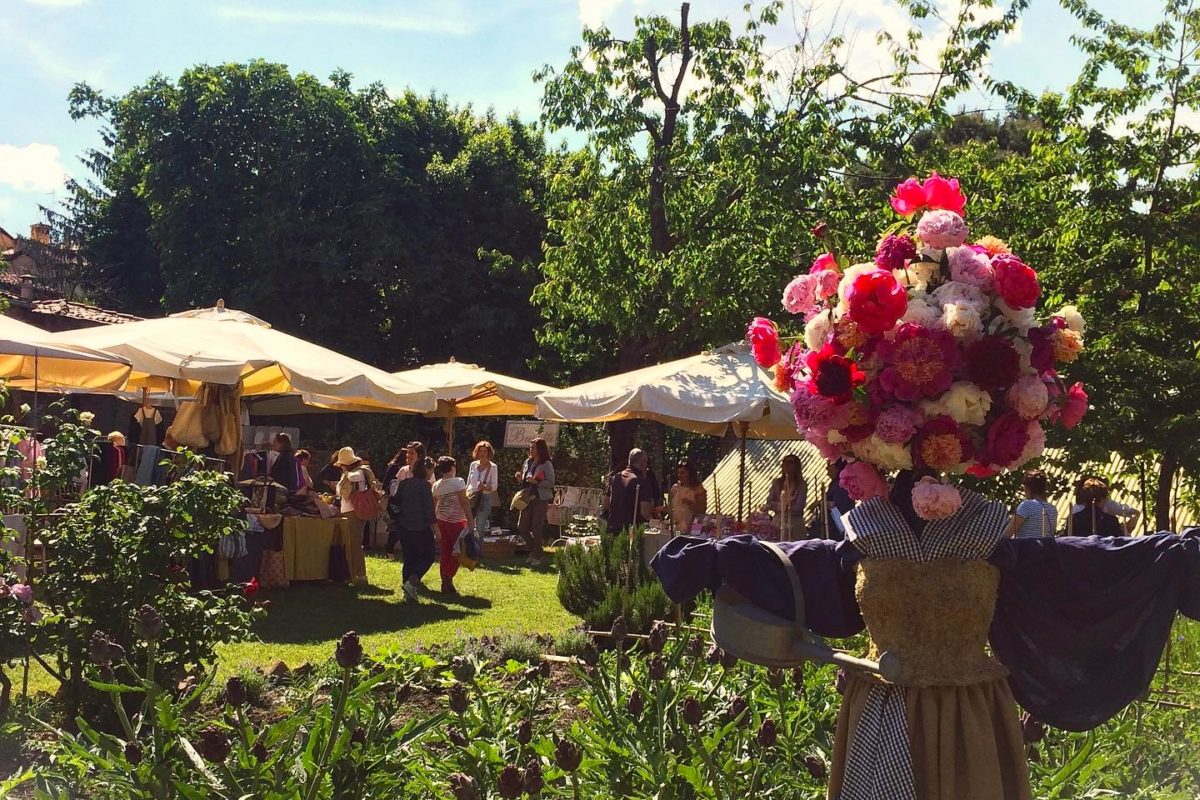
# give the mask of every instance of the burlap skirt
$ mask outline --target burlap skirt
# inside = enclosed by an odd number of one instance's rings
[[[1006,679],[994,679],[962,686],[913,687],[886,686],[897,701],[902,698],[915,792],[917,800],[1031,800],[1026,755],[1016,705]],[[844,787],[846,796],[874,796],[882,800],[891,797],[885,781],[877,782],[875,791],[846,786],[846,766],[851,744],[861,724],[877,724],[863,719],[872,688],[880,684],[852,676],[848,678],[836,733],[834,759],[828,791],[829,800],[842,800]]]

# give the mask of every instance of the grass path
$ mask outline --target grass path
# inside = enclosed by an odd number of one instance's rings
[[[579,622],[561,606],[556,595],[557,573],[551,568],[529,569],[520,561],[484,562],[473,572],[461,570],[455,581],[460,597],[445,597],[434,591],[426,591],[417,604],[406,602],[401,590],[401,563],[380,557],[368,557],[367,567],[371,585],[359,588],[306,583],[284,590],[262,593],[263,599],[272,599],[271,612],[256,630],[261,640],[225,645],[219,650],[222,672],[266,665],[281,660],[293,667],[306,661],[316,664],[329,658],[340,635],[349,629],[358,631],[368,654],[389,647],[402,649],[454,640],[457,636],[470,637],[508,633],[559,633]],[[425,584],[436,590],[440,582],[436,564],[425,577]]]

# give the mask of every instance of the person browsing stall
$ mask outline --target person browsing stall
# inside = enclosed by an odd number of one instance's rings
[[[409,468],[409,474],[399,482],[393,498],[392,511],[395,524],[389,535],[387,549],[390,553],[398,539],[403,555],[402,578],[402,590],[407,600],[416,601],[418,589],[422,587],[422,578],[438,558],[435,542],[440,538],[438,522],[435,514],[432,488],[428,480],[428,469],[424,459],[416,459]]]
[[[470,465],[467,481],[467,490],[468,498],[474,506],[474,530],[481,536],[489,531],[492,510],[497,496],[498,476],[498,467],[494,460],[494,448],[487,440],[476,443],[471,454],[475,460]]]
[[[677,465],[677,483],[671,487],[669,494],[669,503],[671,519],[676,531],[685,533],[689,532],[694,521],[707,512],[707,494],[694,466],[685,459]]]
[[[614,475],[610,482],[607,500],[608,506],[608,531],[616,533],[649,522],[653,513],[653,502],[647,497],[648,491],[645,474],[648,464],[648,456],[642,449],[634,448],[629,455],[626,469]]]
[[[541,438],[533,438],[530,444],[528,457],[515,477],[522,488],[533,490],[533,496],[528,504],[520,511],[517,532],[530,547],[529,566],[540,566],[544,555],[543,544],[543,531],[549,505],[554,496],[555,474],[547,443]]]
[[[460,564],[453,551],[456,543],[471,518],[471,509],[466,490],[466,482],[456,474],[456,460],[449,456],[441,456],[435,464],[435,480],[432,489],[438,533],[440,574],[442,579],[441,592],[450,595],[459,594],[452,583]]]

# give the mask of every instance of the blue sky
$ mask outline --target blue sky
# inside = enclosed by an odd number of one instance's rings
[[[84,175],[77,156],[98,141],[93,122],[70,120],[65,96],[75,81],[85,80],[106,93],[119,94],[158,72],[174,77],[189,65],[264,58],[325,77],[338,66],[352,72],[359,84],[379,80],[391,89],[437,90],[457,102],[535,117],[538,111],[539,88],[529,77],[541,64],[563,64],[584,23],[605,22],[618,31],[629,29],[634,14],[678,12],[679,0],[345,0],[336,3],[313,0],[0,0],[0,39],[6,43],[0,71],[0,195],[0,226],[18,235],[39,219],[38,204],[55,204],[65,174]],[[1015,33],[994,52],[992,72],[1036,90],[1062,88],[1073,76],[1080,59],[1068,42],[1077,25],[1053,0],[1037,0]],[[850,33],[860,30],[855,58],[870,54],[875,30],[895,22],[897,12],[891,0],[816,1],[817,16]],[[692,18],[741,17],[742,0],[692,0]],[[1118,13],[1123,0],[1101,0],[1095,4],[1108,13]]]

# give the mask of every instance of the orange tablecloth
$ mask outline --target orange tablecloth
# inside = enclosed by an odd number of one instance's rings
[[[361,521],[342,517],[326,519],[303,517],[285,517],[282,526],[282,537],[286,576],[289,581],[326,580],[329,576],[329,552],[331,545],[337,543],[345,547],[351,578],[356,583],[366,583],[366,570],[361,538]]]

